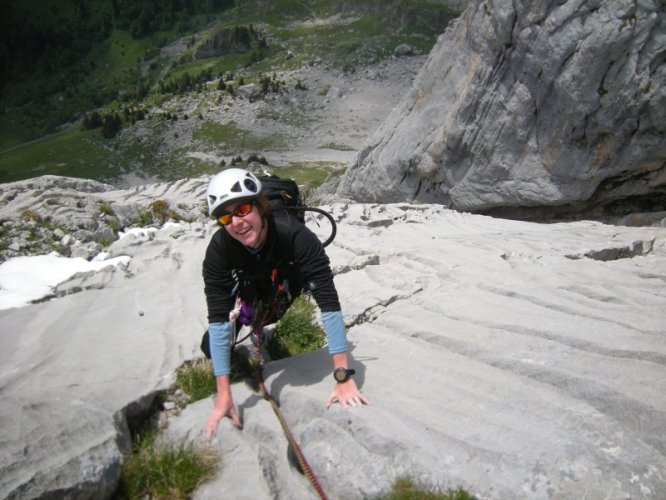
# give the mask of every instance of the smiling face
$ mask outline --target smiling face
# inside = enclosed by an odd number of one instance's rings
[[[253,204],[250,212],[244,216],[233,215],[230,223],[224,226],[228,234],[245,246],[252,248],[259,248],[265,241],[268,227],[260,213],[256,204]],[[234,213],[242,203],[235,203],[225,207],[224,212],[230,213]]]

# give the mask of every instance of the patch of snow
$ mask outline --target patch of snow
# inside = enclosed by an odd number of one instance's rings
[[[0,266],[0,310],[25,306],[34,301],[48,296],[58,284],[63,282],[80,272],[98,271],[109,266],[127,265],[131,258],[127,256],[122,256],[106,260],[102,259],[89,261],[81,257],[73,258],[68,258],[53,252],[47,255],[15,257],[6,261]]]

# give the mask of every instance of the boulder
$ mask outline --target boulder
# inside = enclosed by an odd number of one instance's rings
[[[251,84],[242,85],[238,87],[237,91],[237,95],[250,101],[258,98],[261,94],[261,89],[258,84],[253,83],[249,83]]]
[[[358,201],[387,203],[405,200],[440,203],[459,210],[511,215],[516,214],[551,217],[585,213],[592,216],[666,210],[666,64],[666,18],[663,2],[623,0],[572,2],[538,0],[530,2],[471,1],[464,14],[441,35],[407,95],[371,139],[364,145],[337,187],[337,193]]]
[[[394,48],[393,54],[397,57],[400,57],[409,56],[414,54],[414,49],[411,45],[407,44],[401,44]]]

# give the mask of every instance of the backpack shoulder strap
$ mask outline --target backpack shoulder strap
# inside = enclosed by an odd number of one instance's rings
[[[295,224],[300,224],[297,218],[292,215],[289,210],[277,210],[273,212],[273,217],[276,233],[276,240],[275,242],[277,253],[283,264],[290,266],[293,262],[294,258],[293,239]]]

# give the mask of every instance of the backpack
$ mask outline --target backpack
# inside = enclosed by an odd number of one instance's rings
[[[262,186],[261,194],[265,195],[271,203],[271,207],[275,209],[287,209],[304,224],[305,222],[304,217],[305,205],[303,197],[296,182],[292,179],[286,179],[280,178],[274,175],[269,176],[259,176]]]
[[[305,223],[305,211],[315,212],[325,216],[328,220],[331,226],[331,233],[327,240],[321,243],[325,247],[331,243],[335,237],[337,230],[336,223],[332,215],[323,209],[307,206],[296,182],[292,179],[281,178],[275,175],[258,177],[262,184],[261,194],[267,197],[271,205],[271,209],[283,209],[288,211],[294,215],[301,223]]]

